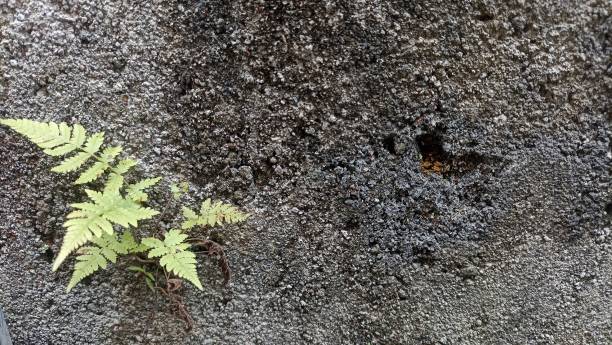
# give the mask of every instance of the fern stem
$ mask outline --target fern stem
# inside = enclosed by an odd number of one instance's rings
[[[133,259],[141,263],[151,264],[155,264],[159,261],[158,260],[150,259],[144,259],[138,256],[135,255],[131,257],[133,258]]]

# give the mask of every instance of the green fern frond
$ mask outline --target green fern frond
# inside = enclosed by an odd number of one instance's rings
[[[79,169],[89,161],[93,156],[97,161],[82,173],[74,184],[83,184],[91,182],[97,179],[106,171],[111,168],[111,164],[122,151],[122,147],[118,146],[107,147],[98,155],[104,141],[104,132],[96,133],[88,137],[86,131],[81,125],[77,124],[71,127],[64,123],[57,124],[53,122],[44,123],[25,119],[1,119],[0,123],[8,126],[24,136],[43,149],[46,154],[53,156],[62,156],[74,152],[72,156],[66,158],[58,165],[50,170],[57,173],[68,173]],[[132,160],[128,159],[120,162],[115,169],[118,174],[122,174],[137,163]]]
[[[83,172],[75,182],[75,184],[85,184],[91,182],[95,180],[105,172],[109,167],[108,163],[102,162],[97,162],[93,164],[93,165]]]
[[[118,240],[116,234],[111,235],[105,234],[100,237],[96,237],[92,238],[91,242],[98,246],[101,250],[101,252],[107,260],[108,259],[110,262],[115,263],[119,254],[126,255],[128,252],[126,245]]]
[[[104,147],[104,132],[90,134],[79,124],[70,126],[65,123],[41,122],[24,119],[0,119],[0,124],[5,125],[23,135],[51,156],[64,156],[63,160],[50,170],[59,173],[68,173],[83,169],[74,184],[87,184],[107,175],[106,182],[101,191],[85,190],[89,201],[71,204],[73,210],[68,215],[65,223],[66,233],[59,253],[53,264],[53,271],[57,270],[70,254],[76,250],[77,254],[73,275],[67,287],[68,292],[85,278],[98,270],[106,268],[109,263],[115,263],[120,255],[148,252],[148,258],[159,258],[159,264],[171,273],[190,282],[199,289],[203,289],[197,273],[195,252],[190,251],[187,235],[178,230],[171,230],[165,233],[164,240],[149,238],[144,239],[139,244],[128,229],[137,226],[139,221],[152,218],[160,212],[140,205],[149,199],[145,190],[160,182],[160,178],[148,178],[126,186],[124,176],[137,162],[132,159],[118,159],[123,149],[119,146]],[[250,216],[231,205],[220,202],[213,202],[209,199],[202,203],[199,214],[188,208],[183,208],[184,221],[182,225],[183,229],[189,229],[197,225],[214,226],[218,224],[242,222]],[[178,199],[190,189],[186,183],[171,186],[174,199]],[[143,269],[134,269],[144,274],[148,285],[152,288],[155,277]],[[115,232],[116,225],[125,228],[121,236]]]
[[[148,194],[142,191],[153,186],[157,184],[161,180],[161,176],[156,178],[150,178],[144,179],[136,183],[128,185],[126,189],[127,197],[134,201],[139,202],[144,202],[148,201]]]
[[[101,156],[101,160],[102,160],[109,163],[113,161],[123,150],[124,149],[120,146],[112,146],[105,148],[102,152]]]
[[[68,292],[78,284],[81,280],[98,270],[107,268],[108,262],[115,263],[119,255],[123,255],[128,254],[129,248],[132,244],[133,238],[130,232],[126,231],[119,240],[116,234],[111,235],[105,234],[100,237],[96,237],[92,238],[92,243],[96,245],[84,247],[79,250],[79,254],[76,259],[77,260],[72,277],[67,287]]]
[[[74,171],[80,168],[84,164],[86,163],[88,159],[98,152],[104,140],[104,132],[95,133],[95,134],[88,138],[86,143],[82,148],[81,147],[82,151],[73,156],[67,158],[63,161],[59,165],[52,168],[51,171],[59,173],[66,173]]]
[[[9,127],[27,138],[41,148],[43,148],[45,153],[52,156],[59,156],[64,155],[82,147],[86,139],[86,130],[80,125],[74,125],[72,128],[63,122],[59,124],[52,122],[45,123],[24,119],[0,119],[0,123]]]
[[[149,258],[160,257],[159,261],[160,265],[176,275],[189,281],[201,291],[203,288],[197,274],[196,263],[196,257],[194,253],[188,250],[190,245],[184,241],[189,237],[178,230],[173,229],[165,233],[163,242],[156,238],[146,238],[142,240],[142,243],[150,248],[148,255]]]
[[[52,168],[51,171],[58,173],[65,173],[70,172],[76,170],[84,164],[91,156],[91,154],[84,152],[80,152],[75,155],[65,159],[61,164]]]
[[[218,224],[220,225],[224,223],[224,222],[230,224],[245,221],[250,215],[242,212],[232,205],[221,202],[212,203],[211,199],[207,199],[202,204],[200,210],[200,215],[198,215],[192,210],[186,207],[183,207],[183,215],[186,220],[182,224],[182,229],[187,230],[199,225],[202,226],[214,226]]]
[[[118,192],[118,188],[105,188],[104,192],[85,190],[92,202],[77,203],[70,205],[76,209],[67,216],[68,220],[64,223],[64,227],[67,229],[61,249],[53,265],[54,272],[70,253],[82,245],[96,237],[100,237],[104,234],[113,234],[113,224],[117,224],[127,228],[131,226],[135,227],[138,225],[138,221],[151,218],[159,213],[158,211],[144,207],[130,199],[126,199]]]
[[[98,132],[91,136],[87,141],[83,149],[86,152],[93,154],[97,153],[99,150],[104,141],[104,132]]]
[[[112,194],[118,194],[120,190],[123,186],[124,181],[124,177],[122,175],[115,173],[110,173],[105,186],[104,189],[103,193]]]
[[[105,269],[107,266],[107,259],[103,256],[101,248],[93,247],[84,247],[82,250],[83,254],[77,256],[72,277],[67,287],[66,291],[69,292],[81,281],[86,277],[92,274],[99,269]]]
[[[61,156],[71,152],[78,149],[82,147],[86,139],[86,131],[81,125],[77,124],[72,127],[72,134],[68,142],[53,148],[47,148],[43,152],[51,156]],[[67,130],[61,123],[59,127],[63,127],[65,132]]]
[[[104,172],[110,168],[113,160],[121,153],[122,149],[120,146],[112,146],[104,149],[98,161],[82,173],[75,183],[76,184],[83,184],[91,182],[99,178]]]
[[[130,159],[126,159],[120,161],[115,168],[112,169],[112,173],[109,174],[109,177],[105,186],[105,192],[110,193],[118,193],[123,186],[124,180],[123,174],[125,174],[129,169],[137,164],[134,160]],[[128,193],[131,186],[131,184],[128,188]]]
[[[137,163],[135,160],[131,159],[126,159],[119,161],[119,162],[113,169],[113,171],[117,174],[122,175],[126,173],[130,168],[134,167]]]

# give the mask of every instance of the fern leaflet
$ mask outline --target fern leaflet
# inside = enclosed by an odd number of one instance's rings
[[[132,231],[127,230],[125,231],[124,231],[121,237],[121,242],[125,247],[129,253],[140,253],[145,252],[150,248],[142,243],[138,243],[134,238],[131,232]]]
[[[92,243],[96,245],[79,248],[79,254],[76,259],[73,275],[67,287],[68,292],[78,284],[83,279],[100,269],[105,269],[109,261],[115,263],[119,255],[124,255],[130,253],[135,246],[138,246],[135,241],[130,231],[125,231],[119,239],[116,234],[111,235],[105,234],[100,237],[96,237],[92,238]]]
[[[126,159],[119,161],[119,163],[113,168],[113,172],[120,175],[125,174],[130,168],[134,167],[137,163],[135,160],[131,159]]]
[[[170,190],[175,200],[179,200],[183,194],[187,193],[189,190],[189,184],[186,182],[182,182],[178,184],[179,185],[175,184],[174,183],[170,185]]]
[[[182,224],[182,229],[187,230],[197,226],[214,226],[217,224],[221,225],[224,222],[230,224],[245,221],[250,215],[240,211],[232,205],[221,202],[212,203],[211,199],[207,199],[202,204],[200,210],[200,215],[198,215],[192,210],[186,207],[183,207],[183,215],[186,220]]]
[[[176,275],[189,281],[199,289],[202,290],[203,288],[197,274],[196,263],[196,257],[194,253],[188,250],[190,245],[184,241],[189,237],[178,230],[173,229],[165,233],[163,242],[156,238],[146,238],[142,240],[142,243],[150,248],[148,255],[149,258],[160,257],[159,261],[160,265]]]
[[[127,197],[134,201],[139,202],[146,202],[148,199],[148,194],[143,191],[143,190],[151,187],[157,184],[161,180],[160,176],[156,178],[150,178],[144,179],[136,183],[128,185],[126,189]]]
[[[112,146],[114,147],[109,147],[103,150],[102,154],[98,161],[82,173],[75,183],[76,184],[83,184],[91,182],[95,180],[99,177],[108,169],[109,169],[112,162],[115,158],[117,156],[121,153],[122,149],[120,146]]]
[[[88,159],[98,152],[104,140],[104,132],[96,133],[89,138],[82,149],[82,151],[71,157],[67,158],[59,165],[52,168],[51,171],[59,173],[67,173],[79,169],[82,165],[86,163]]]

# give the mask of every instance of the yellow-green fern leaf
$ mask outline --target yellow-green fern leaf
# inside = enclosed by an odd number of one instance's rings
[[[139,204],[132,201],[124,199],[117,207],[110,209],[104,214],[104,217],[112,222],[127,228],[128,226],[137,227],[140,220],[149,219],[158,214],[159,212],[149,208],[140,206]]]
[[[106,162],[109,163],[113,161],[122,151],[123,150],[121,146],[110,146],[112,147],[108,147],[103,150],[101,156],[101,160]]]
[[[75,184],[85,184],[91,182],[95,180],[105,172],[110,166],[105,162],[97,162],[93,164],[93,165],[83,172],[75,182]]]
[[[76,184],[83,184],[91,182],[95,180],[101,176],[106,170],[110,168],[110,164],[115,158],[115,157],[121,153],[122,149],[120,146],[112,146],[104,149],[102,153],[99,161],[95,163],[90,167],[82,173],[75,183]]]
[[[194,253],[188,250],[190,246],[184,241],[189,237],[178,230],[173,229],[165,233],[163,241],[155,238],[146,238],[142,240],[142,243],[150,248],[148,255],[149,258],[160,257],[159,261],[160,265],[177,276],[185,279],[201,290],[203,289],[197,273],[196,262],[196,257]]]
[[[108,179],[104,188],[104,193],[114,194],[119,193],[119,191],[123,185],[124,181],[124,179],[122,175],[115,173],[111,173],[108,178]]]
[[[97,153],[102,145],[104,141],[104,132],[98,132],[91,136],[87,141],[83,149],[86,152],[93,154]]]
[[[47,123],[38,122],[26,119],[1,119],[0,123],[9,127],[20,134],[24,136],[37,145],[43,144],[60,136],[59,127],[56,123],[51,122]]]
[[[91,247],[83,247],[83,254],[77,256],[73,274],[71,279],[67,287],[67,292],[71,291],[77,284],[85,278],[101,268],[104,269],[107,267],[107,259],[103,256],[101,248]]]
[[[104,234],[113,234],[113,224],[117,224],[127,228],[131,226],[136,227],[139,221],[151,218],[159,213],[155,210],[144,207],[133,201],[125,198],[117,191],[106,191],[101,192],[86,190],[88,196],[93,202],[76,203],[71,205],[75,210],[68,215],[68,220],[63,224],[67,231],[60,251],[53,265],[54,272],[73,250],[75,250],[95,237],[100,237]]]
[[[40,137],[35,138],[38,146],[46,150],[51,149],[64,144],[69,143],[70,139],[71,129],[66,123],[62,123],[58,124],[50,122],[51,123],[47,123],[49,132],[44,135]]]
[[[70,129],[65,123],[57,124],[53,122],[43,123],[25,119],[1,119],[0,123],[7,126],[21,134],[40,147],[45,149],[54,147],[68,142],[70,138]]]
[[[66,159],[59,165],[52,168],[51,171],[59,173],[65,173],[77,170],[79,168],[91,157],[91,154],[84,152],[80,152]]]
[[[175,200],[179,200],[183,195],[189,191],[189,184],[186,182],[182,182],[178,184],[176,184],[172,183],[170,186],[170,190]]]
[[[123,235],[118,238],[117,234],[110,235],[105,233],[102,237],[94,237],[91,242],[103,249],[103,253],[107,259],[113,263],[115,263],[118,255],[123,255],[128,254],[131,243],[128,241],[124,241],[126,235]],[[126,229],[126,233],[130,234],[130,231]]]
[[[83,151],[78,153],[71,157],[67,158],[59,165],[51,169],[51,171],[59,173],[65,173],[77,170],[91,157],[96,153],[97,153],[104,140],[104,133],[100,132],[93,135],[88,139],[85,145],[82,149]]]
[[[206,199],[202,204],[200,210],[200,215],[198,215],[192,210],[186,207],[183,207],[183,215],[185,220],[182,224],[182,229],[187,230],[199,225],[204,226],[211,226],[220,225],[224,223],[230,224],[245,221],[250,215],[240,211],[232,205],[221,202],[212,203],[211,199]]]
[[[52,148],[48,148],[44,150],[44,154],[45,153],[52,156],[61,156],[81,148],[86,140],[86,131],[81,125],[77,124],[72,127],[72,135],[70,136],[69,128],[60,123],[60,130],[69,136],[68,142],[56,147]]]
[[[192,210],[186,207],[182,208],[184,218],[186,219],[182,224],[182,229],[185,230],[190,229],[200,224],[200,220],[197,214]]]
[[[1,119],[0,123],[9,127],[19,133],[23,135],[38,146],[44,149],[44,153],[53,156],[60,156],[82,148],[86,138],[86,131],[82,126],[77,124],[72,127],[63,122],[59,124],[52,122],[45,123],[24,119]]]
[[[84,247],[79,250],[79,254],[76,259],[77,260],[72,277],[66,290],[69,291],[83,279],[98,270],[106,268],[108,262],[115,263],[119,255],[124,255],[128,253],[128,247],[130,244],[125,242],[123,236],[119,240],[116,235],[105,234],[100,237],[91,238],[96,247],[92,246]]]
[[[138,163],[134,160],[130,159],[124,159],[119,162],[116,167],[113,168],[113,172],[120,175],[124,174],[131,168],[137,164]]]
[[[151,187],[157,184],[161,180],[160,176],[156,178],[150,178],[144,179],[136,183],[128,185],[126,189],[127,197],[134,201],[140,202],[144,202],[148,200],[148,194],[143,191],[143,190]]]
[[[196,266],[196,257],[194,253],[190,251],[180,251],[175,253],[166,255],[161,258],[159,262],[161,266],[165,267],[169,271],[177,275],[178,277],[186,279],[199,289],[204,290],[198,276]]]

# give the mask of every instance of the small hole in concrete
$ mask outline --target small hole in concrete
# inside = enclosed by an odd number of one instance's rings
[[[476,15],[476,19],[480,21],[484,21],[484,22],[493,20],[495,17],[495,15],[487,9],[484,9],[484,8],[480,10],[478,15]]]
[[[448,169],[446,162],[448,156],[443,147],[443,142],[440,135],[429,133],[418,135],[416,139],[418,147],[422,157],[421,162],[421,168],[426,172],[432,172],[440,174],[444,173]]]
[[[395,146],[395,136],[394,134],[390,134],[383,139],[383,146],[386,150],[392,154],[397,154]]]
[[[49,263],[51,263],[53,260],[55,254],[51,248],[47,248],[44,252],[43,255],[44,259]]]

